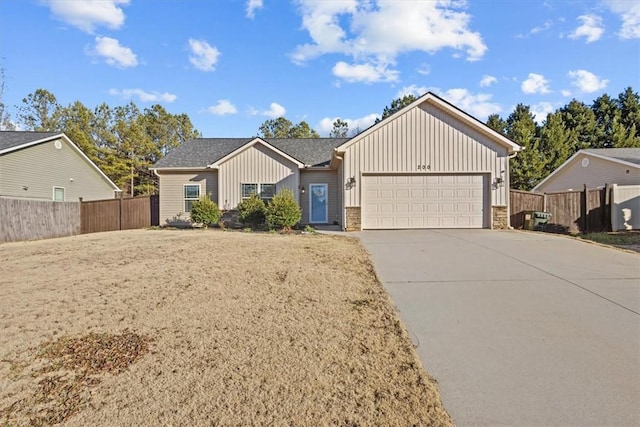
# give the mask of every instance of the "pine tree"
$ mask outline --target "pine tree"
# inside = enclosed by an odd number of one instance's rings
[[[512,188],[524,190],[529,190],[543,177],[544,163],[540,152],[537,126],[529,107],[522,104],[518,104],[513,112],[508,118],[506,122],[506,136],[524,148],[511,162],[510,167],[510,180]]]

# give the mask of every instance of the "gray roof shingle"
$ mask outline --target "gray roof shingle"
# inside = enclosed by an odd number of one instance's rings
[[[201,138],[186,141],[178,147],[173,150],[155,164],[153,168],[203,168],[226,156],[255,138]],[[289,139],[271,138],[264,141],[306,165],[317,166],[327,165],[330,161],[333,149],[348,140],[347,138],[309,138],[299,139],[293,138]]]
[[[583,151],[623,161],[640,165],[640,148],[603,148],[599,149],[584,149]]]
[[[61,133],[59,132],[42,132],[20,131],[0,131],[0,151],[8,149],[39,140],[58,135]]]

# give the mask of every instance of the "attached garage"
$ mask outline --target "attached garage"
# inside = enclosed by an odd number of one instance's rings
[[[363,175],[362,229],[464,228],[488,228],[490,207],[488,196],[488,175],[484,174],[382,174],[378,175]]]
[[[343,184],[343,222],[345,230],[378,229],[455,228],[507,228],[509,224],[509,160],[520,150],[519,146],[485,124],[431,93],[427,93],[411,104],[384,119],[336,148],[332,163],[338,170],[338,175]]]

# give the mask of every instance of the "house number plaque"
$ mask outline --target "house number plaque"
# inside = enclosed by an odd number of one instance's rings
[[[418,164],[417,166],[417,170],[420,171],[430,170],[430,165]]]

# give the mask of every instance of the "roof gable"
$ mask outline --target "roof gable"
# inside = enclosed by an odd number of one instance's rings
[[[497,132],[479,120],[450,103],[439,97],[431,92],[428,92],[412,103],[376,124],[337,147],[337,151],[343,152],[349,147],[380,128],[384,126],[391,120],[395,119],[400,115],[424,103],[428,103],[445,112],[464,123],[470,127],[479,131],[487,136],[498,144],[507,148],[510,154],[520,151],[521,147],[503,135]]]
[[[640,148],[606,148],[602,149],[584,149],[580,150],[575,153],[555,170],[536,185],[532,191],[537,191],[565,171],[577,163],[578,158],[582,156],[593,157],[619,164],[628,167],[640,169]]]
[[[16,131],[0,131],[0,156],[8,153],[40,144],[60,139],[68,145],[93,169],[116,191],[120,191],[116,184],[92,161],[85,155],[83,151],[72,142],[64,133],[42,132]]]
[[[282,157],[294,163],[299,167],[304,167],[304,163],[286,153],[265,141],[261,138],[257,137],[254,138],[235,150],[229,153],[223,157],[208,165],[207,164],[207,168],[218,168],[222,164],[234,157],[240,153],[256,145],[261,145],[267,148]]]

